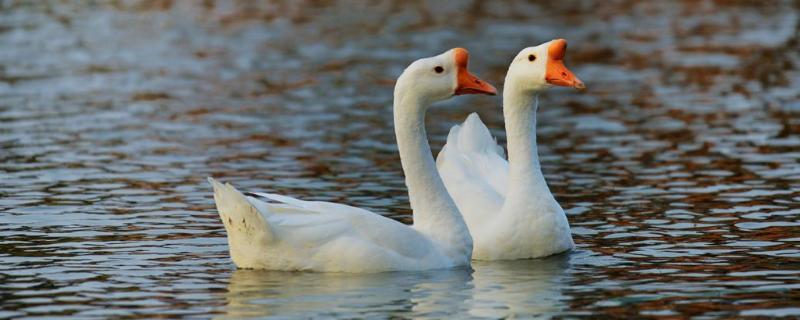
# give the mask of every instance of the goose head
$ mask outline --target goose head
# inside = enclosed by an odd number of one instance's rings
[[[412,94],[422,101],[430,103],[447,99],[455,95],[476,94],[496,95],[497,91],[494,86],[472,74],[468,69],[469,54],[467,50],[462,48],[454,48],[436,56],[417,60],[407,67],[398,79],[394,95],[403,94]]]
[[[512,62],[507,73],[505,84],[507,86],[512,86],[519,90],[538,92],[554,86],[572,87],[579,90],[585,89],[584,83],[573,74],[564,64],[564,57],[566,53],[567,43],[565,39],[556,39],[534,47],[529,47],[521,50]]]

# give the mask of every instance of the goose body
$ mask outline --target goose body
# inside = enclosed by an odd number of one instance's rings
[[[328,202],[303,201],[289,197],[264,193],[243,194],[229,184],[222,184],[209,177],[214,189],[214,198],[228,236],[231,258],[239,268],[275,270],[304,270],[326,272],[351,272],[358,273],[397,270],[421,270],[452,267],[465,264],[463,260],[414,228],[360,208]]]
[[[472,114],[460,125],[454,126],[449,133],[447,143],[437,156],[437,167],[448,191],[455,201],[469,228],[474,240],[473,259],[484,260],[504,260],[534,258],[542,257],[570,250],[574,245],[566,215],[548,188],[540,166],[536,141],[536,113],[538,106],[538,94],[552,85],[573,86],[580,89],[584,85],[561,63],[566,47],[565,40],[555,40],[539,46],[522,50],[514,59],[507,74],[503,94],[503,108],[508,145],[508,159],[477,114]]]
[[[467,71],[468,53],[463,49],[457,48],[434,57],[417,60],[408,67],[398,79],[395,89],[394,102],[395,130],[415,225],[409,226],[366,210],[337,203],[299,200],[291,197],[265,193],[242,193],[229,184],[222,184],[209,177],[218,211],[227,233],[231,259],[240,268],[365,273],[370,272],[437,269],[469,265],[472,248],[472,238],[455,204],[448,194],[437,172],[427,139],[424,126],[425,111],[431,103],[449,98],[456,94],[476,93],[495,94],[496,90]]]

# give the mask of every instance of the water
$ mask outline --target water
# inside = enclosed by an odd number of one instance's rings
[[[750,316],[800,316],[800,46],[797,2],[658,2],[595,4],[586,1],[560,4],[453,2],[446,4],[377,2],[368,6],[347,1],[244,4],[234,1],[121,1],[104,4],[0,1],[0,288],[0,318],[74,316],[136,318],[162,316],[244,317],[249,316],[466,318],[615,316],[620,317],[695,316],[708,318]],[[471,50],[473,71],[500,87],[508,61],[523,47],[559,37],[570,40],[566,63],[590,87],[586,93],[555,89],[542,98],[539,125],[540,154],[549,185],[569,216],[578,249],[571,253],[542,260],[482,263],[460,270],[356,276],[236,270],[229,260],[223,227],[218,218],[205,176],[214,176],[244,189],[272,191],[308,199],[343,202],[411,223],[391,122],[392,81],[410,61],[460,45]],[[476,110],[504,143],[499,98],[460,97],[430,111],[427,124],[433,149],[438,152],[450,127]]]

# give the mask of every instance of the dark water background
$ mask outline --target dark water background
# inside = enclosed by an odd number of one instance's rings
[[[544,1],[540,2],[292,1],[251,4],[247,1],[115,1],[110,3],[0,0],[0,318],[71,316],[149,317],[190,315],[216,317],[264,316],[466,318],[615,316],[620,317],[676,317],[800,316],[800,78],[799,1]],[[472,51],[472,70],[500,87],[508,62],[522,48],[558,37],[570,40],[566,64],[589,85],[585,93],[555,89],[541,99],[539,137],[543,169],[554,194],[568,213],[578,248],[572,254],[531,261],[475,263],[474,269],[358,276],[235,270],[228,257],[224,230],[216,213],[206,176],[213,176],[241,187],[360,206],[408,223],[410,214],[392,129],[391,96],[393,80],[410,61],[460,45]],[[500,98],[460,97],[431,110],[427,120],[434,151],[443,145],[449,127],[476,110],[504,143]]]

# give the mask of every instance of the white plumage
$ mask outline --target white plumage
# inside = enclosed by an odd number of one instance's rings
[[[395,87],[394,102],[394,118],[397,141],[414,219],[414,225],[409,226],[363,209],[335,203],[299,200],[291,197],[265,193],[243,194],[229,184],[224,185],[210,178],[218,211],[226,229],[231,257],[239,268],[359,273],[404,270],[421,270],[469,266],[472,249],[472,239],[463,220],[437,172],[424,129],[424,116],[429,104],[463,93],[478,93],[495,94],[497,90],[466,71],[468,55],[465,49],[456,48],[438,56],[415,61],[400,76]]]
[[[245,196],[228,183],[224,185],[210,178],[209,179],[214,188],[214,196],[220,216],[227,231],[231,257],[235,264],[241,268],[277,270],[304,270],[330,272],[372,272],[394,270],[421,270],[445,267],[452,264],[428,239],[411,227],[363,209],[335,203],[304,201],[284,196],[262,193],[254,193],[259,197]]]
[[[540,167],[536,142],[536,128],[537,94],[554,84],[575,86],[582,88],[583,84],[571,75],[560,60],[566,47],[565,40],[555,40],[539,46],[522,50],[511,63],[506,78],[503,96],[503,108],[508,143],[509,161],[505,157],[503,151],[476,113],[470,114],[462,125],[454,125],[448,136],[447,143],[437,156],[437,167],[448,191],[456,203],[468,226],[474,241],[473,259],[488,260],[524,259],[542,257],[570,250],[574,245],[565,213],[551,193],[546,183]]]

